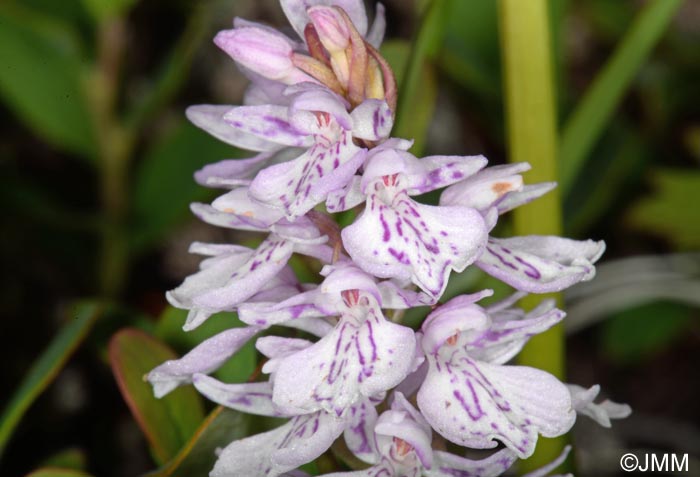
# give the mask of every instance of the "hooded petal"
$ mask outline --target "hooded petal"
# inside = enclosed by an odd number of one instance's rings
[[[440,296],[445,289],[450,270],[461,271],[474,261],[481,252],[486,240],[486,232],[481,215],[473,209],[462,207],[438,207],[423,205],[413,201],[404,193],[400,193],[388,201],[375,194],[370,195],[365,209],[355,222],[342,231],[343,244],[354,261],[364,270],[378,277],[410,280],[434,299]]]
[[[418,394],[418,404],[424,416],[435,430],[449,440],[462,446],[483,449],[496,447],[498,439],[523,459],[534,453],[538,433],[550,438],[561,435],[570,429],[575,419],[570,396],[566,387],[550,374],[530,367],[493,365],[472,360],[460,348],[447,345],[439,354],[430,356],[430,368],[425,381]]]
[[[377,141],[388,137],[393,126],[393,114],[386,102],[378,99],[367,99],[353,110],[351,114],[353,126],[352,127],[353,136],[357,138],[373,141]]]
[[[315,459],[328,449],[336,438],[344,431],[345,421],[323,412],[317,412],[295,417],[282,426],[271,431],[235,441],[222,450],[209,477],[276,477],[280,474],[294,469]]]
[[[192,381],[192,377],[196,374],[206,374],[218,369],[226,360],[232,356],[259,331],[260,327],[245,327],[241,328],[233,328],[220,333],[202,342],[180,359],[166,361],[149,372],[147,379],[153,386],[155,396],[159,398],[167,394],[178,386]]]
[[[187,108],[186,113],[189,120],[198,127],[220,140],[231,145],[244,149],[264,152],[277,151],[285,145],[245,131],[231,126],[223,117],[237,106],[219,105],[197,105]]]
[[[432,467],[433,453],[431,444],[432,436],[430,426],[424,418],[406,399],[401,392],[396,392],[390,410],[383,413],[378,420],[375,429],[377,436],[391,437],[391,445],[395,445],[397,438],[410,445],[423,467],[428,468]],[[387,456],[392,455],[384,449]]]
[[[204,374],[195,374],[192,378],[192,382],[197,390],[211,401],[229,408],[251,414],[278,417],[284,416],[275,407],[272,402],[272,388],[269,381],[261,382],[227,384]]]
[[[400,383],[411,370],[415,349],[414,332],[409,328],[389,322],[383,316],[370,295],[360,293],[360,303],[343,314],[333,331],[311,346],[282,360],[277,371],[273,395],[274,402],[283,410],[290,413],[307,412],[323,409],[341,416],[351,406],[364,397],[369,397],[391,388]]]
[[[490,238],[485,250],[476,262],[478,266],[491,275],[519,290],[535,293],[543,293],[560,291],[580,281],[590,280],[595,274],[594,262],[601,256],[605,248],[604,241],[578,241],[552,236],[526,236],[506,239]]]
[[[261,202],[285,211],[290,219],[304,214],[326,199],[329,193],[346,185],[364,161],[365,151],[354,145],[349,133],[345,132],[338,141],[327,146],[317,144],[297,159],[270,167],[260,172],[250,185],[250,193],[253,198]]]
[[[419,159],[402,149],[398,143],[394,148],[384,144],[370,151],[362,182],[363,190],[367,190],[373,182],[385,176],[400,175],[398,181],[403,189],[410,195],[418,195],[453,184],[473,175],[487,164],[487,160],[482,156],[431,156]],[[442,204],[446,205],[464,205],[462,204]]]
[[[577,413],[588,416],[602,426],[607,428],[611,427],[610,419],[622,419],[628,417],[632,411],[630,405],[616,403],[606,399],[602,402],[598,404],[594,402],[600,391],[600,385],[595,385],[587,389],[577,385],[569,384],[567,386],[571,394],[573,406]]]

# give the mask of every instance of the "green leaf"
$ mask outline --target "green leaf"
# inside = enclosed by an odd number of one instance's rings
[[[218,406],[200,426],[189,441],[173,459],[160,469],[147,475],[147,477],[188,477],[200,475],[207,475],[214,465],[216,458],[215,449],[224,447],[232,441],[246,436],[248,429],[248,420],[247,416],[232,410]]]
[[[87,457],[85,451],[82,449],[73,447],[71,448],[67,448],[52,455],[47,459],[43,461],[42,467],[47,467],[76,470],[84,470],[87,466]]]
[[[564,194],[568,193],[591,150],[608,126],[609,121],[641,66],[663,34],[682,1],[678,0],[655,0],[648,3],[642,12],[637,17],[608,62],[597,76],[564,126],[559,149],[560,163],[560,186]]]
[[[175,354],[165,345],[140,330],[132,329],[124,329],[113,336],[109,345],[109,361],[122,394],[149,443],[154,457],[159,464],[166,462],[175,456],[182,447],[191,437],[204,418],[203,404],[200,397],[191,386],[180,387],[161,399],[155,398],[150,384],[144,380],[144,376],[153,368],[167,360],[176,358]]]
[[[25,477],[91,477],[90,475],[81,471],[76,470],[72,469],[66,469],[58,467],[46,467],[44,468],[38,469],[30,473]]]
[[[96,20],[102,20],[109,17],[124,15],[139,1],[137,0],[83,0],[82,2],[84,6]]]
[[[655,190],[655,194],[637,202],[629,212],[627,218],[631,225],[655,235],[664,237],[680,249],[697,249],[700,245],[700,209],[697,205],[697,197],[700,190],[700,172],[693,170],[667,170],[655,170],[652,180]]]
[[[19,8],[12,4],[0,5],[0,56],[2,63],[0,70],[0,96],[7,106],[37,134],[56,147],[87,156],[95,152],[95,137],[83,88],[81,73],[82,65],[77,37],[70,27],[26,8]]]
[[[616,314],[605,322],[602,335],[603,347],[607,354],[616,361],[624,363],[633,362],[659,351],[668,346],[683,334],[691,320],[689,309],[683,305],[667,302],[658,302],[633,308]]]
[[[394,136],[412,138],[416,140],[412,151],[417,155],[421,155],[428,127],[432,120],[437,96],[437,88],[434,70],[432,64],[443,41],[444,27],[447,16],[446,0],[429,0],[417,35],[413,43],[404,71],[400,76],[402,81],[399,85],[399,94],[394,129]]]
[[[190,202],[204,200],[210,197],[213,192],[196,184],[193,179],[193,173],[204,165],[227,158],[240,157],[240,151],[215,139],[183,120],[155,143],[145,155],[136,173],[133,194],[133,201],[135,220],[132,245],[137,249],[142,249],[162,237],[175,226],[190,216],[188,207]]]
[[[402,115],[407,119],[399,122],[393,133],[397,136],[414,139],[412,151],[415,155],[421,155],[424,150],[429,128],[434,115],[438,91],[436,71],[432,64],[426,62],[420,72],[420,88],[415,92],[410,105],[410,110]],[[403,78],[411,53],[411,46],[406,41],[393,41],[385,43],[382,47],[382,53],[397,74],[397,83],[402,84]]]
[[[87,335],[97,318],[103,311],[102,305],[94,302],[80,302],[73,307],[69,315],[71,319],[61,328],[47,348],[34,363],[0,417],[0,455],[1,455],[13,431],[26,411],[36,399],[48,386],[53,381],[70,357]]]
[[[187,311],[168,306],[159,318],[155,332],[156,336],[169,343],[184,354],[203,341],[221,332],[234,327],[245,326],[236,317],[235,313],[220,313],[213,315],[197,328],[186,333],[182,329],[187,315]],[[216,377],[226,382],[246,382],[257,367],[257,354],[254,341],[249,341],[239,351],[214,373]]]

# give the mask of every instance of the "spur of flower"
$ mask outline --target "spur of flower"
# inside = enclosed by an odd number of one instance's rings
[[[522,175],[528,164],[488,167],[484,156],[413,156],[409,139],[391,137],[397,105],[395,75],[378,50],[385,29],[384,8],[378,5],[371,27],[362,0],[281,0],[280,4],[298,37],[291,38],[267,26],[236,18],[233,29],[220,32],[214,42],[232,58],[251,82],[241,106],[198,105],[187,109],[189,120],[222,141],[258,154],[244,160],[226,160],[206,166],[194,175],[199,184],[224,190],[211,204],[192,204],[193,213],[208,224],[258,234],[260,243],[254,249],[236,244],[192,244],[190,251],[205,256],[199,270],[166,295],[172,305],[190,311],[184,330],[194,329],[216,312],[236,313],[237,325],[206,340],[179,359],[164,362],[147,375],[158,397],[188,383],[214,402],[241,412],[287,419],[275,429],[232,442],[220,451],[211,476],[269,477],[306,475],[298,469],[328,451],[339,438],[363,466],[333,476],[497,476],[534,452],[539,436],[554,437],[566,433],[581,413],[605,426],[629,414],[629,407],[608,401],[594,403],[600,387],[587,389],[562,382],[542,370],[509,364],[531,337],[559,323],[566,315],[549,300],[526,312],[515,305],[525,294],[558,291],[593,277],[604,243],[543,236],[492,238],[499,216],[550,191],[554,183],[524,185]],[[479,303],[494,292],[486,290],[442,299],[451,273],[474,265],[518,290],[513,295],[485,307]],[[265,360],[252,382],[227,383],[210,376],[246,343],[252,341]],[[316,280],[300,283],[288,261],[296,254],[315,264]],[[428,316],[414,328],[402,321],[406,311],[422,307]],[[529,477],[545,476],[561,463],[566,453]],[[460,447],[486,452],[482,459],[467,459]],[[437,191],[438,203],[423,203],[424,193]]]

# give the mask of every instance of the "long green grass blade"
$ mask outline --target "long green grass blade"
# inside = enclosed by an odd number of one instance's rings
[[[48,347],[35,362],[5,409],[0,420],[0,457],[4,450],[15,428],[25,413],[38,396],[45,390],[58,374],[70,357],[87,335],[97,318],[103,311],[103,306],[99,303],[87,301],[76,304],[71,313],[71,319],[58,333]]]
[[[642,64],[663,34],[683,0],[654,0],[649,2],[642,12],[638,15],[610,59],[598,75],[563,128],[560,147],[560,186],[564,194],[570,190],[587,157],[608,125],[609,121]]]
[[[553,71],[547,0],[500,0],[499,11],[505,81],[505,98],[510,162],[529,162],[533,167],[526,177],[529,183],[555,180],[557,176],[557,141],[554,76]],[[559,235],[562,229],[560,197],[556,190],[541,198],[514,211],[514,234],[519,235],[530,235],[534,234]],[[560,378],[565,374],[563,327],[557,326],[533,338],[519,356],[520,363],[545,370]],[[566,443],[565,437],[539,441],[534,456],[523,463],[523,470],[534,470],[552,461],[560,454]],[[529,296],[523,302],[524,308],[531,308],[541,300],[543,296]]]

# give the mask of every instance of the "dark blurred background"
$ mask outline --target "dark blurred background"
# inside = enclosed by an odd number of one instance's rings
[[[198,261],[186,253],[191,240],[230,241],[230,235],[195,221],[187,209],[190,202],[212,198],[217,192],[198,187],[191,174],[206,163],[247,154],[218,142],[185,122],[184,107],[199,103],[237,104],[247,83],[227,56],[210,42],[236,15],[280,26],[286,23],[276,0],[165,1],[161,0],[6,0],[0,3],[0,218],[0,335],[2,339],[1,406],[8,402],[32,364],[62,325],[68,305],[77,298],[100,297],[121,304],[95,327],[53,383],[29,409],[0,460],[0,476],[21,476],[44,463],[69,458],[96,476],[134,476],[154,468],[146,442],[119,393],[106,358],[108,338],[123,325],[158,330],[157,318],[167,309],[164,294],[195,269]],[[564,205],[567,237],[604,239],[608,246],[596,281],[573,288],[568,296],[569,319],[567,348],[569,381],[583,385],[602,384],[604,395],[633,406],[634,415],[605,431],[582,418],[575,429],[580,475],[617,475],[620,449],[651,449],[690,454],[690,475],[700,471],[700,315],[700,86],[700,1],[686,0],[638,71],[568,191]],[[430,125],[423,140],[425,153],[484,154],[495,164],[505,162],[506,150],[496,1],[490,0],[450,0],[444,27],[444,41],[432,57],[425,87],[432,101],[416,105],[417,120]],[[553,0],[551,6],[561,128],[647,2],[630,0]],[[400,74],[420,18],[410,0],[385,0],[389,27],[384,52]],[[180,353],[188,347],[172,330],[160,336]],[[465,283],[478,286],[479,276],[469,276]]]

